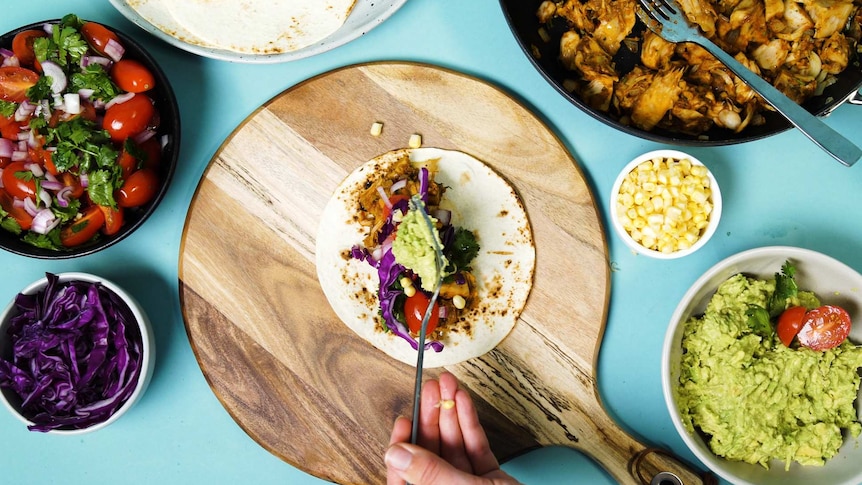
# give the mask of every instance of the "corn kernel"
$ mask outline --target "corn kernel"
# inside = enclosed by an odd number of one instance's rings
[[[374,122],[371,126],[370,130],[370,134],[375,137],[380,136],[382,132],[383,124],[379,122]]]
[[[409,140],[408,144],[409,148],[417,148],[421,147],[422,143],[422,139],[421,135],[417,134],[412,134],[409,139]]]
[[[406,287],[403,289],[405,296],[410,297],[414,296],[417,290],[414,286],[408,286],[410,287]]]
[[[694,164],[688,159],[655,158],[641,163],[623,178],[616,203],[616,209],[619,221],[632,238],[647,248],[666,253],[689,248],[701,237],[704,228],[708,225],[712,207],[710,200],[712,194],[706,167]]]
[[[466,300],[460,295],[456,295],[452,298],[452,302],[456,309],[463,309],[466,305]]]

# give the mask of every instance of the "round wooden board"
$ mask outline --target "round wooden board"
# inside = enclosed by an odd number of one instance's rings
[[[423,145],[464,151],[487,163],[510,181],[522,198],[532,225],[537,254],[534,284],[526,307],[513,331],[493,352],[449,368],[473,394],[496,455],[502,460],[539,446],[568,445],[593,457],[622,483],[641,483],[635,475],[670,469],[690,483],[699,483],[698,475],[663,453],[641,453],[648,448],[625,433],[606,415],[597,393],[594,369],[606,317],[609,294],[609,265],[603,229],[591,191],[575,160],[551,130],[524,106],[493,85],[456,72],[414,63],[375,63],[351,66],[320,75],[285,91],[253,113],[223,144],[202,178],[187,216],[180,256],[180,295],[189,339],[201,367],[215,394],[240,426],[267,450],[313,475],[340,483],[384,483],[383,455],[394,418],[411,413],[414,369],[392,359],[359,338],[334,315],[317,281],[314,265],[315,236],[320,215],[337,185],[356,167],[381,153],[406,146],[411,133],[422,134]],[[375,138],[368,132],[374,121],[384,123],[383,134]],[[440,370],[427,370],[426,377],[434,377]],[[643,470],[628,470],[635,461]]]

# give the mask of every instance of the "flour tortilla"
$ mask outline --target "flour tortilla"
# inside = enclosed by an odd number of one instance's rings
[[[355,0],[162,0],[163,5],[167,7],[173,22],[185,32],[198,44],[237,52],[257,55],[278,54],[297,50],[324,39],[342,26],[353,8]]]
[[[383,331],[378,321],[378,272],[366,262],[346,257],[351,247],[362,242],[368,229],[355,222],[358,212],[357,194],[362,191],[367,181],[383,176],[389,167],[403,157],[409,156],[413,162],[439,158],[435,180],[447,187],[440,207],[452,211],[452,224],[473,231],[481,248],[472,266],[477,282],[477,306],[462,315],[471,328],[470,334],[449,332],[443,341],[444,349],[438,353],[429,348],[425,353],[424,366],[429,368],[451,365],[483,355],[498,345],[511,331],[526,303],[532,284],[535,265],[535,248],[526,211],[515,191],[502,177],[480,161],[462,152],[432,148],[398,150],[384,154],[362,165],[348,176],[337,189],[324,210],[316,240],[316,262],[319,281],[330,304],[340,319],[358,335],[393,358],[415,366],[417,353],[407,341],[390,332]]]

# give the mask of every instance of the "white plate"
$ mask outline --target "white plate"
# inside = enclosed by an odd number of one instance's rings
[[[175,46],[192,53],[206,57],[234,62],[251,63],[278,63],[300,59],[322,53],[347,43],[365,34],[394,14],[407,0],[357,0],[346,22],[335,32],[322,40],[303,48],[288,52],[273,54],[256,54],[243,53],[215,47],[206,46],[205,42],[196,40],[194,35],[178,24],[162,25],[155,25],[129,4],[143,4],[154,3],[150,7],[164,11],[165,7],[155,5],[167,0],[155,0],[131,2],[127,0],[110,0],[111,4],[129,20],[151,34]]]

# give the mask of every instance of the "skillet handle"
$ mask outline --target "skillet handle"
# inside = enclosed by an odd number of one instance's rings
[[[646,485],[715,485],[719,482],[711,472],[701,473],[669,452],[658,448],[645,448],[635,455],[629,463],[629,472],[639,484]]]

